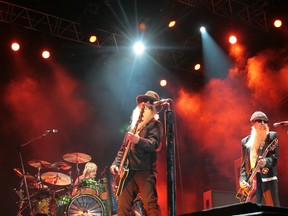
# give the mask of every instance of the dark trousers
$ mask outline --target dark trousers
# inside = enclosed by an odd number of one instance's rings
[[[266,205],[280,207],[280,204],[278,190],[278,180],[274,180],[266,182],[262,182],[261,178],[259,174],[257,174],[257,188],[256,193],[257,199],[257,203],[261,203],[264,197],[264,200]]]
[[[158,204],[158,197],[156,189],[156,178],[155,174],[151,171],[147,170],[143,170],[139,171],[130,171],[126,181],[125,180],[126,185],[125,185],[121,194],[118,200],[118,216],[130,216],[132,211],[133,202],[139,193],[141,197],[146,211],[148,216],[161,216],[161,212],[160,208]]]

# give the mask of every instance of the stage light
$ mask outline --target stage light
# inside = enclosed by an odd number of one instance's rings
[[[197,63],[199,64],[195,64],[194,69],[195,71],[200,70],[201,66],[201,64]]]
[[[138,55],[139,55],[143,53],[145,48],[142,42],[137,42],[136,44],[135,42],[134,48],[133,46],[134,52]]]
[[[160,86],[164,87],[165,86],[167,85],[167,80],[163,79],[161,80],[160,81]]]
[[[237,40],[236,36],[232,35],[229,37],[229,40],[230,44],[234,44],[238,41]]]
[[[206,28],[202,26],[201,28],[200,26],[200,32],[202,33],[206,32]]]
[[[95,35],[91,35],[93,36],[90,36],[89,41],[92,43],[96,42],[97,38]]]
[[[176,24],[176,21],[175,20],[171,20],[168,25],[169,28],[173,28]]]
[[[280,28],[282,25],[282,21],[278,19],[274,21],[274,25],[276,28]]]
[[[46,50],[42,51],[42,56],[44,59],[48,59],[50,56],[50,52]]]
[[[11,49],[14,51],[18,51],[20,48],[20,47],[19,43],[15,42],[14,41],[11,45]]]
[[[144,31],[146,28],[146,26],[144,22],[141,22],[138,27],[139,27],[140,30]]]

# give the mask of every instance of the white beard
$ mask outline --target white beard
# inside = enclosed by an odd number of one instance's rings
[[[264,145],[265,140],[267,135],[269,131],[269,128],[267,127],[262,127],[257,129],[253,126],[252,125],[251,135],[249,140],[247,143],[247,147],[250,148],[250,162],[251,168],[254,168],[255,166],[256,161],[258,157],[258,150],[260,147],[260,146]]]
[[[141,130],[151,119],[153,119],[157,112],[155,108],[155,107],[152,106],[148,108],[147,105],[144,110],[143,117],[142,116],[142,121],[138,124],[137,131]],[[140,113],[141,109],[138,105],[133,111],[132,114],[131,119],[130,130],[132,130],[133,131],[139,118]]]

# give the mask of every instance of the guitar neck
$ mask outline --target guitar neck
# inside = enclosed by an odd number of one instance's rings
[[[128,154],[131,147],[132,142],[131,144],[130,140],[125,148],[125,150],[123,154],[122,159],[119,166],[119,170],[121,170],[123,167],[126,160]]]

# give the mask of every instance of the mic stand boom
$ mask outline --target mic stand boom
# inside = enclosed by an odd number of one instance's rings
[[[24,146],[28,145],[33,142],[39,139],[40,139],[48,134],[49,132],[46,131],[45,133],[40,136],[37,137],[28,141],[25,143],[17,147],[20,160],[21,167],[23,175],[25,189],[27,197],[30,213],[31,216],[33,216],[32,206],[30,196],[28,187],[26,174],[25,167],[23,162],[23,158],[21,150]]]

